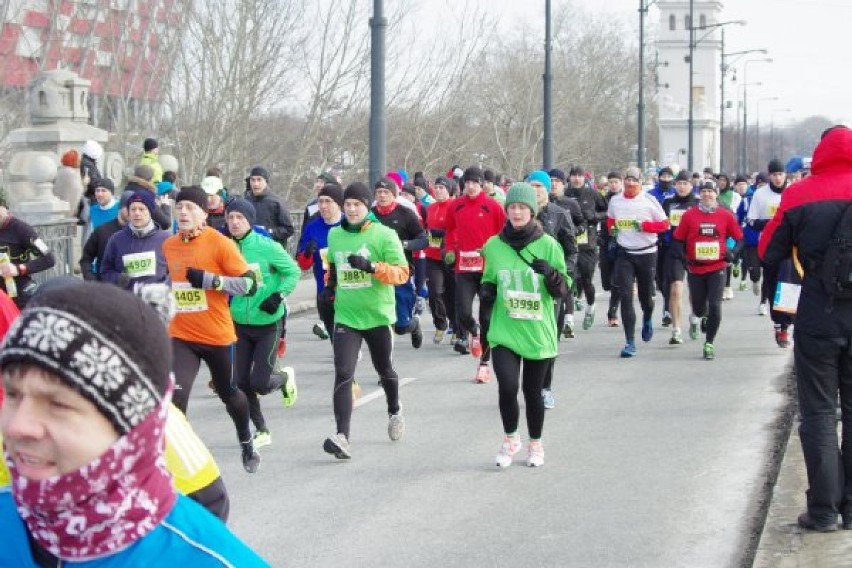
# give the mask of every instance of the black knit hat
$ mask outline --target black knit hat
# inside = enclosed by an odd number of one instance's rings
[[[663,175],[667,174],[674,177],[674,173],[671,167],[665,166],[667,167],[664,167],[659,170],[658,177],[662,177]]]
[[[343,194],[344,201],[350,199],[358,200],[363,202],[368,209],[371,206],[372,198],[369,188],[363,183],[359,182],[354,182],[347,186]]]
[[[137,202],[141,203],[147,207],[151,215],[153,216],[157,208],[153,193],[144,189],[134,192],[128,199],[126,205],[129,209],[130,204]]]
[[[162,401],[170,380],[171,344],[163,321],[154,309],[136,296],[111,284],[84,281],[79,283],[53,287],[34,296],[9,330],[0,354],[0,368],[15,363],[34,365],[51,373],[92,403],[112,424],[120,435],[125,434],[145,419]]]
[[[687,181],[691,182],[692,176],[691,172],[688,172],[690,171],[684,169],[684,170],[679,171],[676,177],[675,176],[675,181]]]
[[[413,196],[416,196],[416,192],[415,185],[410,183],[407,183],[402,186],[401,192],[402,190],[402,193],[407,193]]]
[[[480,184],[482,184],[484,180],[484,175],[481,169],[477,167],[473,166],[466,169],[463,174],[463,183],[466,183],[468,181],[474,181]]]
[[[110,191],[110,193],[115,193],[115,187],[113,182],[110,178],[104,177],[95,185],[95,188],[102,188],[106,189]]]
[[[194,186],[189,186],[183,187],[177,195],[175,199],[176,204],[181,201],[190,201],[198,205],[201,209],[206,211],[207,205],[207,194],[201,187],[193,185]]]
[[[385,189],[391,191],[394,195],[398,195],[398,188],[396,182],[391,178],[385,176],[378,179],[373,189]]]
[[[270,175],[267,169],[261,166],[255,166],[250,170],[249,177],[263,177],[268,183]]]
[[[553,179],[558,179],[564,183],[566,180],[566,176],[563,170],[557,168],[553,168],[548,172],[549,176]]]
[[[785,168],[783,162],[779,159],[775,158],[777,159],[773,159],[769,162],[767,170],[769,174],[776,173],[785,173]]]
[[[338,183],[334,182],[335,183],[326,183],[318,193],[318,197],[322,197],[325,196],[330,198],[342,208],[344,199],[344,193],[342,187]]]
[[[143,148],[145,152],[149,152],[159,147],[157,140],[153,138],[146,138],[143,143]]]
[[[484,181],[492,183],[496,182],[495,181],[495,173],[490,169],[486,169],[483,173],[483,177]]]
[[[233,211],[241,213],[252,227],[256,223],[256,210],[253,204],[249,201],[240,197],[235,197],[228,202],[226,206],[226,214]]]
[[[749,181],[747,177],[743,175],[737,175],[735,179],[734,184],[743,183],[748,183],[748,181]]]

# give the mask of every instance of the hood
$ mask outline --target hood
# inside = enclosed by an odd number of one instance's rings
[[[152,192],[156,193],[157,190],[155,185],[151,182],[136,176],[130,176],[127,183],[126,190],[131,189],[131,186],[135,185],[141,188],[147,189]]]
[[[846,128],[838,128],[828,133],[825,137],[817,146],[813,154],[812,171],[813,174],[819,174],[835,170],[847,170],[852,169],[852,129]]]

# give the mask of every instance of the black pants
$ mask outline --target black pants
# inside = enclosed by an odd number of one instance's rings
[[[392,360],[393,342],[391,330],[389,326],[359,330],[337,323],[334,329],[335,337],[333,343],[335,375],[333,402],[337,431],[349,438],[352,409],[352,385],[362,340],[367,344],[373,365],[381,380],[386,397],[388,413],[395,414],[399,411],[398,376],[393,367]]]
[[[758,255],[757,246],[750,246],[746,245],[743,249],[742,258],[742,267],[744,274],[747,270],[751,282],[759,282],[761,277],[761,262]],[[761,302],[765,300],[765,298],[761,296]]]
[[[465,337],[469,334],[479,335],[480,326],[472,316],[474,298],[480,293],[482,273],[455,273],[456,287],[456,311],[459,328],[455,334],[460,337]],[[490,359],[490,350],[484,333],[480,338],[483,351],[479,362],[485,365]],[[485,321],[491,315],[484,313],[480,303],[479,316],[480,323],[486,328]]]
[[[807,472],[809,488],[807,492],[808,513],[819,524],[835,524],[839,512],[846,522],[852,520],[852,338],[825,338],[812,336],[794,327],[794,357],[801,421],[799,431]],[[836,403],[839,392],[842,416],[842,436],[838,447],[836,416]]]
[[[248,403],[250,419],[257,430],[268,431],[262,411],[258,395],[264,395],[279,389],[283,383],[283,377],[272,374],[277,356],[277,346],[281,333],[281,319],[277,323],[259,326],[235,324],[238,339],[235,347],[234,366],[235,379],[238,386],[246,395]]]
[[[593,281],[595,269],[597,265],[597,253],[593,247],[580,247],[577,259],[577,284],[579,292],[585,295],[587,305],[593,305],[595,302],[595,296],[596,292]]]
[[[331,341],[333,341],[334,319],[335,315],[334,302],[330,302],[324,301],[322,295],[317,295],[317,308],[318,314],[324,325]]]
[[[427,274],[429,294],[429,305],[435,327],[439,330],[447,330],[449,325],[452,325],[454,330],[458,329],[455,323],[456,318],[455,301],[455,279],[452,268],[442,261],[431,259],[426,259]]]
[[[664,311],[668,311],[670,303],[671,282],[669,272],[666,270],[671,248],[671,245],[667,243],[660,243],[658,247],[655,280],[656,287],[660,292],[663,298]]]
[[[517,431],[519,418],[518,390],[522,388],[524,396],[528,431],[530,439],[541,439],[545,412],[541,391],[545,375],[554,359],[534,360],[525,359],[505,347],[499,346],[493,350],[493,365],[498,384],[500,413],[505,433],[510,434]],[[521,365],[523,361],[523,378],[520,386]]]
[[[700,318],[707,317],[706,328],[706,342],[713,343],[721,322],[721,313],[722,295],[725,282],[726,269],[721,269],[717,271],[701,275],[689,273],[687,277],[691,308],[694,315]]]
[[[215,346],[188,342],[172,337],[173,359],[173,369],[177,386],[173,398],[173,402],[177,408],[186,413],[191,390],[202,360],[207,364],[216,392],[234,423],[240,443],[251,440],[248,404],[246,396],[234,383],[232,373],[232,355],[233,345]]]
[[[610,296],[607,314],[607,318],[615,318],[617,314],[620,302],[620,293],[617,284],[614,279],[614,273],[615,259],[608,254],[604,253],[600,255],[599,264],[601,281],[604,290],[610,292]]]
[[[187,495],[225,523],[227,522],[229,514],[229,496],[221,476],[210,484],[192,493]]]
[[[626,341],[635,342],[635,332],[636,316],[633,304],[633,296],[634,280],[638,286],[639,301],[643,314],[643,321],[651,320],[654,311],[655,278],[657,253],[635,254],[630,254],[621,248],[616,259],[614,277],[621,296],[621,315]]]

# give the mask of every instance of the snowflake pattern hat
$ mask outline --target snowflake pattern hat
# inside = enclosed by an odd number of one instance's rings
[[[96,406],[101,413],[109,419],[120,435],[126,434],[160,404],[169,384],[171,346],[164,324],[156,311],[137,296],[110,284],[95,282],[84,282],[77,285],[46,290],[32,299],[8,332],[0,354],[0,368],[16,363],[35,365],[53,374]]]

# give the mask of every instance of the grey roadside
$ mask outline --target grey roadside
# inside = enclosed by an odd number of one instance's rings
[[[299,281],[291,294],[287,297],[288,315],[296,315],[308,312],[316,309],[316,283],[312,273],[306,273]]]

